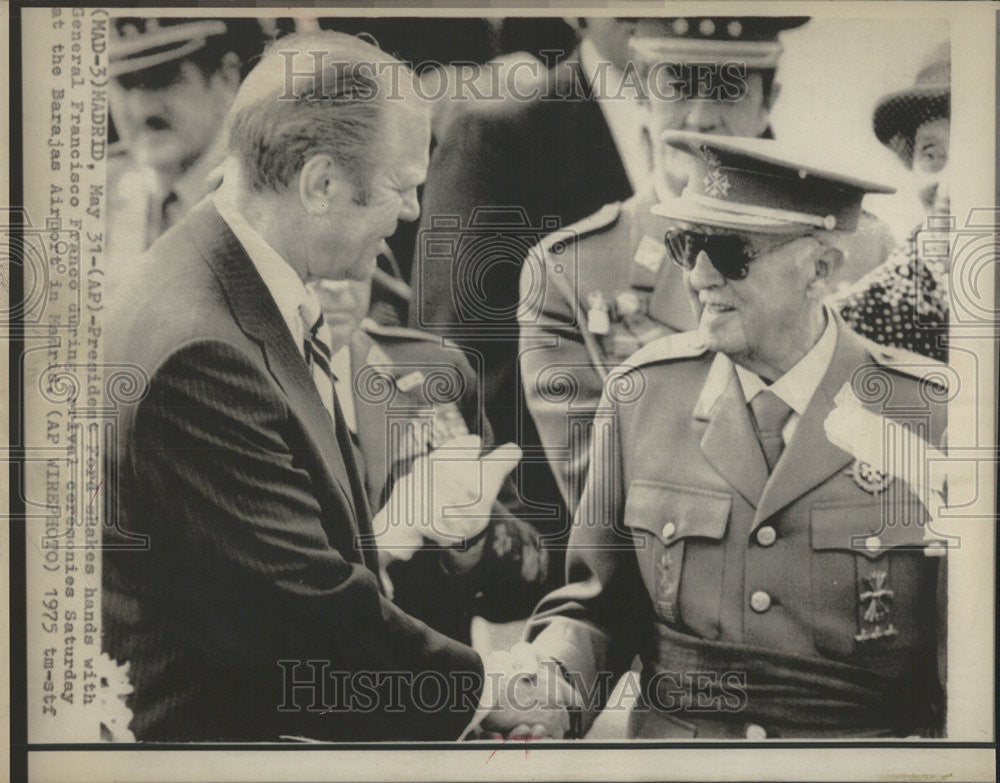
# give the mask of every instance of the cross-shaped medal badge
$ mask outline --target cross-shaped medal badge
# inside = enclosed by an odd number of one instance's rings
[[[887,587],[888,573],[884,571],[876,571],[863,578],[864,583],[867,589],[861,591],[859,597],[860,601],[865,604],[862,616],[865,624],[864,630],[855,637],[857,641],[862,642],[897,635],[897,631],[889,618],[894,591]]]
[[[721,161],[712,152],[706,151],[704,153],[705,159],[710,168],[708,173],[703,179],[707,195],[717,198],[722,198],[726,196],[731,187],[731,184],[726,173],[721,170]]]

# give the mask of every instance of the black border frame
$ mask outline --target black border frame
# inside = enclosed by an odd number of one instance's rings
[[[256,751],[346,751],[481,750],[523,752],[523,743],[499,745],[494,742],[360,743],[271,744],[254,743],[185,744],[181,743],[29,743],[27,737],[27,672],[25,584],[24,473],[19,467],[24,457],[23,368],[24,332],[19,313],[13,307],[23,300],[23,267],[10,264],[9,412],[9,473],[10,487],[9,570],[10,734],[11,750],[10,781],[28,780],[28,753],[71,751],[171,751],[206,752],[239,750]],[[332,2],[328,7],[319,0],[208,1],[132,0],[70,0],[62,3],[51,0],[9,0],[9,139],[10,205],[23,203],[23,135],[20,121],[23,90],[21,63],[22,49],[21,8],[79,7],[119,9],[160,7],[198,10],[215,7],[246,10],[251,17],[257,8],[340,10]],[[693,749],[794,749],[911,748],[998,749],[998,741],[970,742],[942,740],[850,741],[784,741],[776,739],[760,742],[745,741],[715,742],[620,741],[610,742],[547,742],[534,749],[634,750]],[[474,17],[479,9],[495,10],[501,7],[486,0],[437,2],[433,9],[454,8]],[[370,11],[413,9],[415,16],[428,5],[420,0],[395,0],[378,6],[369,1]],[[1000,10],[995,13],[998,58],[994,70],[997,104],[1000,108]],[[1000,199],[1000,127],[998,123],[995,186]],[[524,0],[508,0],[511,10],[540,7]],[[995,580],[995,625],[1000,613],[1000,579]],[[364,10],[365,0],[346,1],[344,10]],[[607,11],[609,3],[580,0],[580,4]],[[1000,681],[1000,670],[995,670],[994,698]],[[21,225],[11,226],[14,239],[19,238]],[[994,554],[995,575],[1000,547],[1000,537]],[[1000,363],[994,389],[1000,390]],[[1000,297],[1000,270],[997,271],[997,292]],[[993,728],[996,739],[997,718],[994,714]]]

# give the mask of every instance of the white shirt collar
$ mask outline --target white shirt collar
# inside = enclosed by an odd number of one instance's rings
[[[275,302],[300,352],[304,353],[303,345],[304,327],[299,307],[308,298],[308,293],[299,275],[266,241],[249,223],[230,200],[218,191],[212,198],[220,215],[230,228],[250,258]]]
[[[745,397],[748,403],[762,390],[769,389],[787,404],[800,417],[804,414],[830,364],[836,345],[837,332],[834,318],[827,312],[827,321],[825,329],[818,342],[789,370],[769,386],[755,373],[739,365],[734,365]]]

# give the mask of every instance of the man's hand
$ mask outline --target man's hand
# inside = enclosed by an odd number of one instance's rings
[[[489,522],[493,505],[503,482],[521,459],[521,450],[514,444],[509,443],[481,456],[482,443],[478,436],[464,435],[455,438],[429,453],[414,459],[410,472],[396,483],[388,501],[373,521],[373,529],[380,551],[390,558],[408,559],[426,538],[446,547],[457,545],[481,532]]]
[[[535,739],[549,738],[558,739],[563,737],[571,727],[569,709],[579,709],[581,705],[579,695],[563,677],[555,661],[539,659],[532,647],[524,642],[516,644],[510,651],[495,651],[484,657],[485,685],[480,709],[484,714],[479,726],[480,734],[498,734],[504,737],[514,736]]]

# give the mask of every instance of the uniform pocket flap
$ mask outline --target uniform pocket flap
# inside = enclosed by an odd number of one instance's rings
[[[880,502],[864,503],[829,503],[813,505],[810,512],[812,548],[816,550],[838,549],[852,551],[870,558],[877,558],[889,549],[896,548],[923,549],[928,543],[925,539],[926,523],[930,517],[924,506],[916,501],[900,505],[884,505]]]
[[[689,537],[701,537],[719,540],[724,537],[733,498],[729,494],[700,488],[676,486],[657,482],[639,480],[629,484],[624,516],[624,522],[627,527],[644,530],[656,535],[666,543]]]

